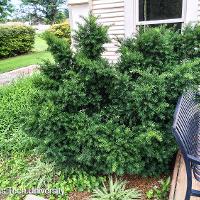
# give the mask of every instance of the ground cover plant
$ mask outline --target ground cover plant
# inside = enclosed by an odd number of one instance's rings
[[[95,16],[90,15],[83,25],[79,24],[79,28],[74,37],[77,50],[74,54],[70,48],[70,44],[50,34],[46,38],[56,63],[47,63],[41,67],[41,77],[34,82],[39,92],[33,99],[33,109],[25,116],[28,116],[24,127],[25,131],[43,140],[46,146],[44,150],[46,156],[52,159],[59,165],[86,171],[93,174],[108,174],[115,173],[119,175],[126,174],[135,174],[143,176],[156,176],[169,171],[170,164],[176,151],[176,146],[171,131],[171,127],[174,111],[178,98],[186,88],[199,85],[200,77],[199,67],[200,61],[197,54],[180,54],[177,44],[188,34],[188,30],[182,34],[166,27],[150,28],[140,32],[137,36],[122,42],[120,49],[121,56],[117,64],[111,64],[100,55],[104,50],[103,44],[109,41],[107,34],[108,27],[97,24]],[[199,25],[191,29],[190,35],[197,32]],[[185,45],[191,48],[190,43],[179,43],[180,49]],[[198,44],[198,37],[195,38],[194,44]]]
[[[162,180],[158,182],[160,183],[159,186],[155,186],[150,190],[146,193],[147,197],[147,199],[155,199],[164,200],[168,200],[171,183],[171,179],[170,177],[165,180]]]

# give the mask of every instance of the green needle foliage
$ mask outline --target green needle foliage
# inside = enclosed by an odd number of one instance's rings
[[[85,23],[83,24],[78,24],[78,31],[76,31],[74,38],[76,42],[76,47],[80,52],[88,57],[88,58],[93,60],[96,59],[96,60],[100,58],[102,53],[106,50],[105,49],[103,46],[104,44],[109,42],[108,35],[107,36],[108,27],[102,25],[97,23],[97,18],[94,16],[90,14],[91,15],[87,18],[83,18],[83,19]]]
[[[123,42],[120,48],[120,55],[119,62],[113,65],[100,56],[104,50],[104,43],[108,42],[107,27],[97,24],[97,18],[90,15],[75,34],[74,38],[77,48],[76,53],[72,51],[66,41],[50,35],[47,38],[49,48],[55,59],[56,63],[46,63],[41,69],[41,76],[36,79],[34,83],[38,91],[32,99],[32,106],[28,112],[23,115],[26,116],[24,129],[28,133],[42,140],[46,157],[62,167],[81,170],[94,174],[122,174],[157,175],[168,172],[171,161],[177,149],[171,130],[173,115],[178,98],[185,89],[200,84],[200,60],[196,59],[198,54],[193,54],[193,60],[188,60],[192,56],[183,54],[177,50],[177,44],[186,36],[165,27],[155,28],[150,28],[140,32],[137,36]],[[189,34],[197,34],[199,29],[197,25]],[[199,44],[198,36],[193,44]],[[184,45],[180,42],[180,51]],[[185,39],[185,46],[190,46]]]

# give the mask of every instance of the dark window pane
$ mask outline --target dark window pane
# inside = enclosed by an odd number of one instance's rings
[[[159,20],[170,19],[181,18],[182,16],[182,0],[139,0],[139,19],[140,21]]]

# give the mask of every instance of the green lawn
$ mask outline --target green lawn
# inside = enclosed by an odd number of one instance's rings
[[[36,36],[36,38],[34,48],[32,52],[28,54],[14,57],[6,59],[0,60],[0,73],[2,73],[10,71],[18,68],[25,67],[30,65],[37,64],[41,63],[43,60],[48,59],[52,60],[53,62],[53,59],[51,55],[47,50],[47,46],[48,47],[45,41],[45,40],[38,36]]]
[[[44,51],[46,51],[48,47],[48,46],[45,40],[41,37],[37,35],[35,40],[34,49],[33,51],[39,52]]]

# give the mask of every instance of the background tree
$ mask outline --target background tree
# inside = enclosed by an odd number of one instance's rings
[[[68,9],[63,9],[65,10],[61,10],[57,13],[55,21],[57,23],[61,23],[67,19],[69,18],[69,13]]]
[[[65,4],[66,2],[66,0],[22,0],[23,5],[25,6],[29,6],[35,9],[33,10],[36,11],[38,15],[43,16],[46,20],[46,22],[50,24],[54,24],[56,22],[56,18],[60,15],[61,6]]]
[[[0,3],[0,22],[4,22],[11,13],[13,10],[13,6],[10,1],[11,0],[1,0]]]

